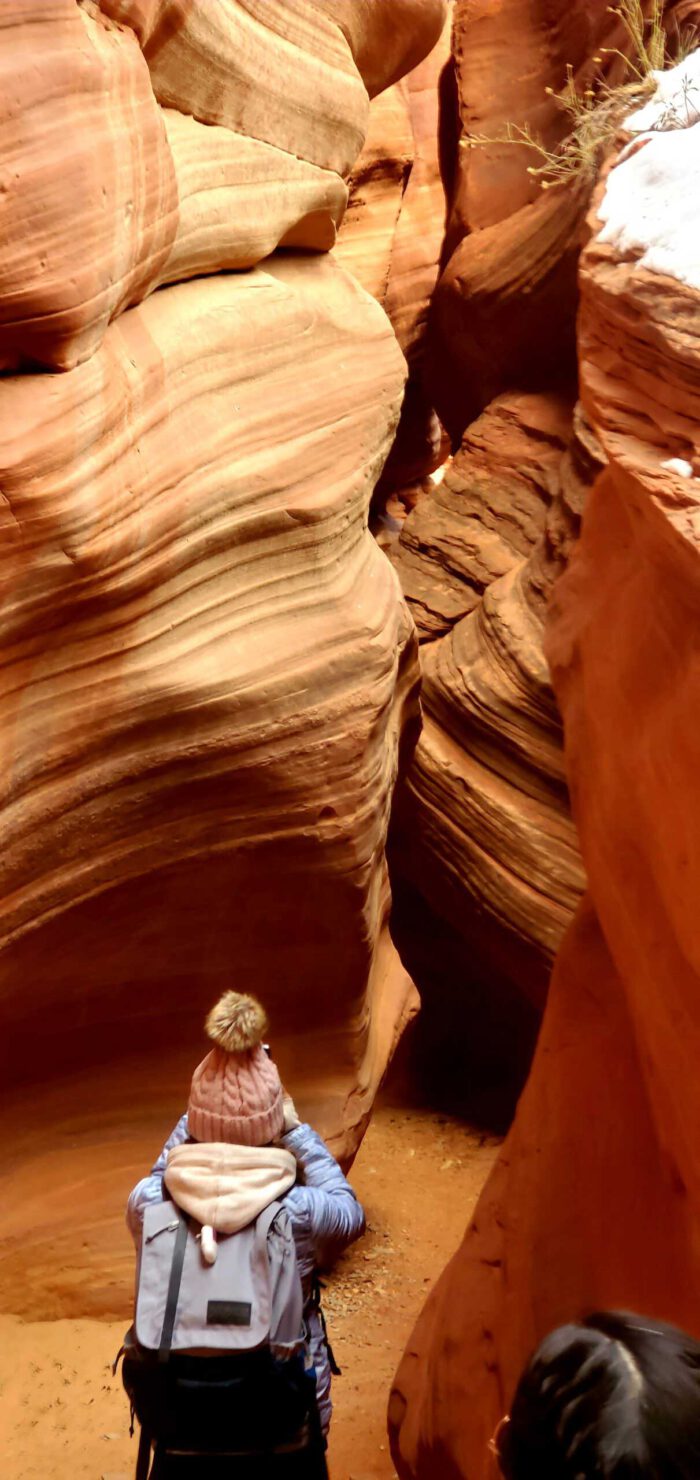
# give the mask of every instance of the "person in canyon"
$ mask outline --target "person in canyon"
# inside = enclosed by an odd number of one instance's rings
[[[168,1196],[202,1225],[202,1255],[207,1262],[215,1261],[217,1232],[233,1232],[249,1223],[274,1200],[281,1201],[290,1216],[304,1298],[307,1364],[315,1369],[317,1402],[322,1429],[327,1435],[332,1409],[330,1394],[332,1359],[317,1295],[316,1269],[322,1252],[324,1261],[335,1257],[365,1231],[363,1208],[330,1151],[310,1125],[300,1123],[291,1097],[283,1091],[279,1073],[263,1041],[269,1028],[262,1004],[252,997],[229,990],[206,1019],[206,1031],[214,1046],[194,1072],[187,1111],[180,1119],[149,1174],[136,1185],[128,1199],[127,1222],[138,1249],[146,1207]],[[231,1148],[222,1175],[221,1142]],[[207,1173],[207,1153],[210,1146],[212,1167]]]
[[[491,1443],[505,1480],[630,1480],[694,1480],[700,1475],[700,1343],[672,1326],[633,1314],[605,1312],[553,1331],[541,1344],[521,1375],[510,1412],[501,1422]]]

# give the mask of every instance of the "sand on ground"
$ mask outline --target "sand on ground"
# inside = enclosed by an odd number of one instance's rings
[[[395,1475],[386,1438],[385,1411],[391,1379],[425,1294],[456,1248],[497,1153],[499,1141],[442,1115],[385,1103],[378,1107],[350,1177],[367,1211],[368,1233],[341,1261],[327,1281],[325,1300],[329,1329],[342,1376],[334,1380],[335,1415],[330,1437],[330,1480],[388,1480]],[[132,1480],[136,1456],[136,1439],[130,1439],[128,1405],[119,1377],[113,1378],[110,1365],[121,1343],[124,1324],[79,1319],[26,1323],[10,1316],[0,1316],[0,1448],[3,1480]]]

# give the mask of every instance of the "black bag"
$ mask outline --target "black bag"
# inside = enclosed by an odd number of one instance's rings
[[[244,1453],[268,1451],[292,1442],[304,1427],[315,1423],[315,1376],[305,1371],[301,1356],[279,1361],[267,1351],[242,1355],[195,1356],[173,1352],[167,1362],[136,1344],[127,1332],[122,1373],[125,1388],[138,1421],[151,1437],[171,1449],[199,1453]]]
[[[142,1430],[136,1480],[147,1480],[153,1444],[157,1450],[153,1478],[196,1456],[207,1456],[215,1467],[217,1455],[236,1462],[236,1476],[252,1473],[325,1476],[324,1444],[316,1402],[314,1373],[304,1369],[301,1291],[293,1243],[280,1206],[271,1207],[246,1233],[247,1245],[239,1234],[227,1239],[212,1271],[202,1266],[194,1231],[181,1211],[168,1202],[148,1210],[137,1279],[136,1322],[124,1339],[123,1383]],[[320,1457],[321,1467],[294,1468],[293,1455],[303,1452]],[[242,1468],[254,1456],[268,1457],[263,1472]],[[281,1470],[276,1459],[286,1451],[290,1462]],[[186,1346],[194,1338],[195,1350]]]

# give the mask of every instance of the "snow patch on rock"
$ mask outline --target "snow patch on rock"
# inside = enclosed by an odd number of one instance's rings
[[[672,69],[653,73],[657,86],[653,97],[641,108],[627,118],[625,126],[627,132],[636,133],[689,127],[700,119],[700,48]]]
[[[680,458],[671,458],[661,463],[662,469],[675,473],[684,478],[691,478],[693,475],[693,468],[691,463],[684,459]]]
[[[700,49],[669,72],[657,74],[657,92],[649,103],[626,121],[625,128],[638,136],[610,173],[598,214],[604,226],[597,239],[614,247],[623,257],[632,257],[648,270],[673,277],[700,292]]]

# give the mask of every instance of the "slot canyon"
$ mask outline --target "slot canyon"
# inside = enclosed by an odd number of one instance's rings
[[[0,985],[5,1143],[0,1188],[0,1443],[3,1480],[128,1480],[137,1461],[127,1398],[110,1368],[133,1310],[134,1253],[123,1209],[185,1108],[209,1008],[229,988],[261,998],[283,1084],[348,1174],[367,1212],[367,1234],[324,1273],[326,1312],[339,1363],[328,1457],[331,1480],[497,1480],[490,1439],[509,1406],[525,1361],[547,1333],[596,1309],[634,1310],[700,1335],[700,1159],[695,1146],[700,1029],[700,357],[700,3],[692,0],[133,0],[6,0],[0,11],[0,820]]]

